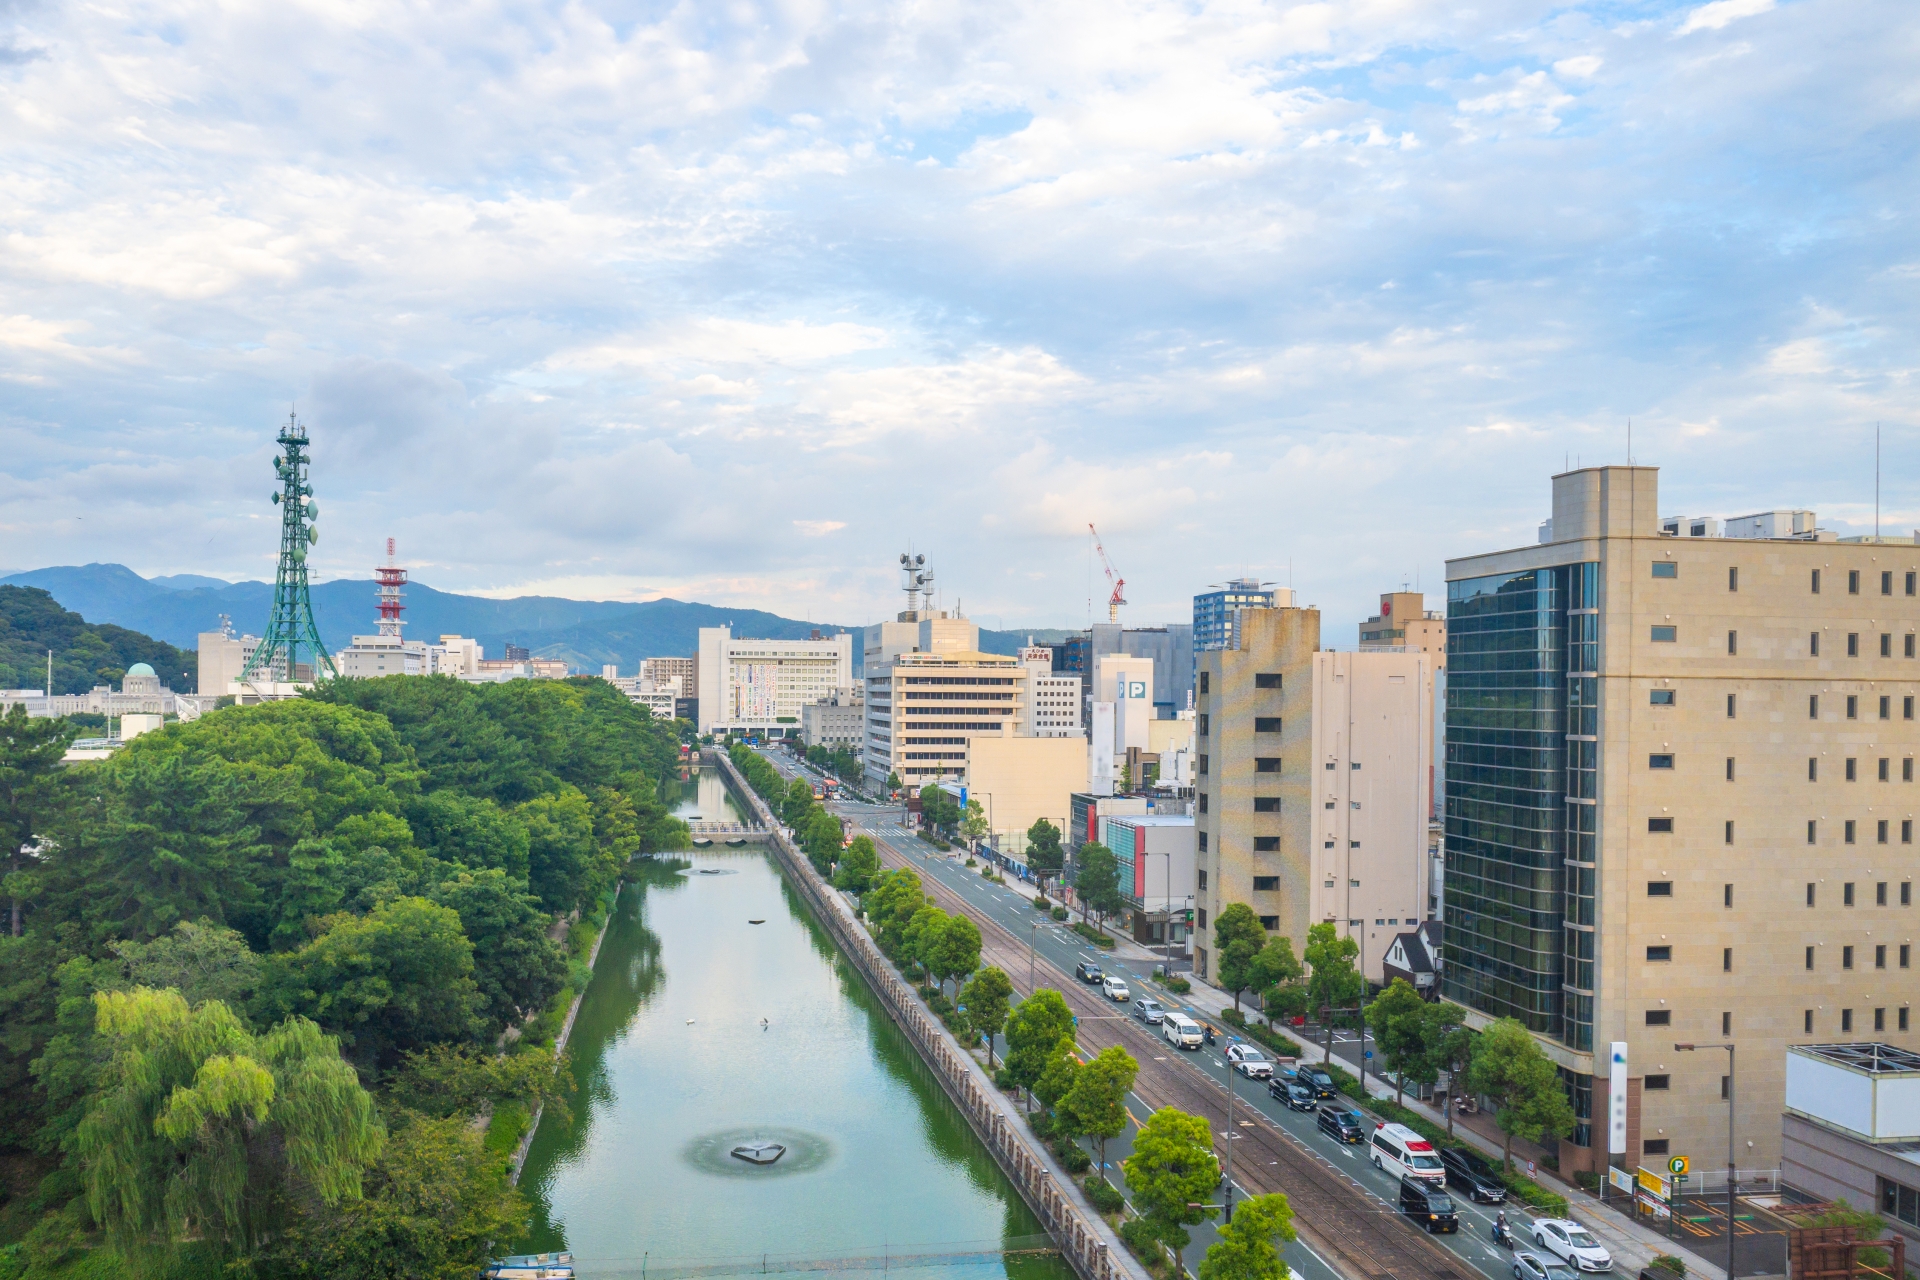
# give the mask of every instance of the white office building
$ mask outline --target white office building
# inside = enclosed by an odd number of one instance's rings
[[[728,627],[700,628],[696,680],[699,691],[699,730],[704,734],[738,732],[774,737],[798,735],[804,707],[852,686],[851,657],[853,638],[847,634],[801,640],[735,638]]]

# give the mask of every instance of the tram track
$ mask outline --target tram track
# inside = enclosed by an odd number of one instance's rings
[[[1252,1194],[1286,1193],[1303,1241],[1355,1280],[1467,1280],[1477,1269],[1408,1224],[1395,1206],[1388,1203],[1254,1107],[1234,1107],[1234,1182]],[[1078,1041],[1089,1054],[1119,1044],[1141,1064],[1133,1093],[1152,1109],[1169,1106],[1208,1118],[1223,1156],[1228,1122],[1226,1089],[1169,1057],[1165,1040],[1129,1017],[1115,1015],[1115,1006],[1046,962],[1047,972],[1059,976],[1058,990],[1079,1019]],[[982,932],[982,961],[1006,971],[1018,995],[1028,994],[1029,946],[1001,923],[936,878],[925,877],[922,883],[943,910],[965,914]],[[915,864],[877,831],[869,831],[886,866],[912,868]]]

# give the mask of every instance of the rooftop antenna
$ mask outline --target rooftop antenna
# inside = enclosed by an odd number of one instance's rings
[[[1875,542],[1880,540],[1880,494],[1881,472],[1881,432],[1880,423],[1876,421],[1875,483]]]

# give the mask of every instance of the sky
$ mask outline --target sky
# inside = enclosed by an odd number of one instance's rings
[[[1876,422],[1884,530],[1919,526],[1920,29],[1908,0],[1166,2],[1155,0],[419,3],[0,0],[0,570],[109,560],[148,574],[272,577],[274,431],[293,409],[311,432],[320,577],[366,577],[392,535],[417,578],[444,590],[642,600],[666,596],[857,624],[899,609],[897,555],[911,546],[937,570],[943,602],[992,627],[1078,627],[1106,612],[1090,521],[1126,583],[1125,622],[1187,621],[1193,593],[1237,574],[1295,586],[1337,644],[1403,582],[1441,596],[1446,558],[1532,542],[1562,468],[1628,458],[1661,467],[1662,513],[1724,516],[1805,506],[1842,535],[1873,532]]]

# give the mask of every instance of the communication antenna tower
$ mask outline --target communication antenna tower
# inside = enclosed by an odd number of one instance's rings
[[[921,581],[926,559],[924,555],[909,552],[900,554],[899,560],[902,577],[902,587],[907,597],[907,612],[913,612],[917,607],[917,598],[921,589]]]
[[[1112,588],[1109,600],[1109,623],[1118,623],[1118,608],[1127,603],[1124,593],[1125,579],[1117,575],[1106,554],[1093,524],[1089,521],[1089,529],[1106,576]]]
[[[246,683],[262,670],[292,680],[298,668],[297,655],[301,647],[312,649],[314,677],[323,671],[337,679],[338,671],[320,638],[311,605],[306,559],[309,546],[317,543],[317,504],[311,502],[313,491],[308,483],[307,429],[292,413],[276,438],[282,452],[273,462],[282,487],[271,495],[271,501],[282,508],[282,529],[273,601],[269,621],[261,641],[245,665],[239,679]]]
[[[387,552],[387,564],[375,568],[378,591],[378,635],[399,637],[404,624],[400,617],[404,607],[401,601],[403,593],[401,589],[408,581],[408,570],[394,565],[395,540],[391,537],[386,539]]]

